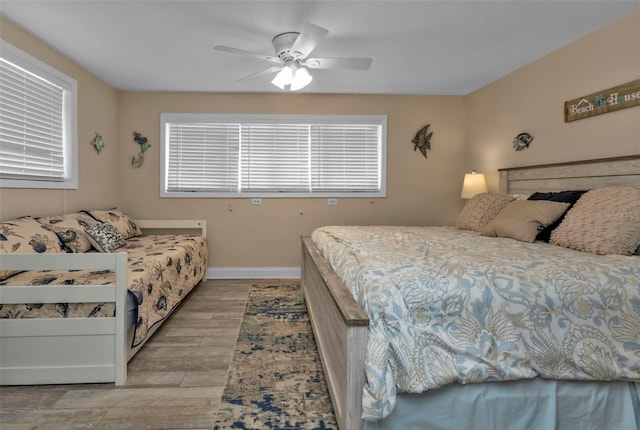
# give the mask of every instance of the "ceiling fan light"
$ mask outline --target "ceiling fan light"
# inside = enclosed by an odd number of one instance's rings
[[[281,70],[275,77],[271,82],[271,83],[284,90],[286,85],[291,85],[293,77],[293,70],[289,65],[285,65]]]
[[[300,67],[295,70],[291,84],[290,90],[295,91],[304,88],[314,79],[308,71],[306,67]]]

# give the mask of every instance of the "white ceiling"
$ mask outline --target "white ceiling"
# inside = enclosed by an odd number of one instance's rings
[[[374,60],[369,71],[313,70],[313,83],[300,92],[315,93],[428,94],[465,95],[639,8],[640,1],[517,0],[431,1],[274,1],[108,0],[65,1],[59,0],[0,0],[0,13],[67,56],[117,89],[143,91],[280,92],[267,77],[237,82],[240,78],[271,66],[264,61],[211,50],[217,44],[273,55],[272,38],[280,32],[299,31],[305,20],[328,29],[329,34],[316,49],[312,57],[370,57]]]

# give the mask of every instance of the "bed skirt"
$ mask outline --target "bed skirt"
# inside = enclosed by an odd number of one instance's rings
[[[532,380],[461,385],[455,384],[421,394],[399,394],[395,410],[386,419],[375,422],[365,422],[364,430],[410,429],[457,430],[484,428],[519,430],[542,429],[571,430],[640,429],[639,395],[640,391],[638,384],[620,381],[613,382],[554,381],[537,378]]]

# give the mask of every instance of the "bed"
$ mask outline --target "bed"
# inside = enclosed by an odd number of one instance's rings
[[[472,428],[479,425],[490,428],[637,428],[639,420],[637,388],[639,359],[635,346],[617,345],[609,351],[618,359],[614,374],[605,372],[601,378],[611,380],[606,382],[594,381],[594,369],[569,369],[552,365],[539,377],[540,368],[532,371],[526,359],[519,369],[510,374],[513,362],[498,369],[465,360],[463,352],[472,349],[472,345],[459,344],[459,351],[447,351],[448,345],[438,345],[437,337],[432,337],[434,345],[431,361],[424,359],[422,369],[414,370],[396,367],[387,372],[381,369],[387,362],[371,360],[371,345],[375,345],[376,331],[369,328],[378,325],[377,316],[369,307],[384,306],[384,300],[366,301],[360,291],[370,290],[383,275],[375,272],[375,264],[367,266],[359,263],[383,256],[393,259],[395,252],[409,247],[418,259],[425,249],[405,246],[421,234],[417,229],[405,227],[388,231],[386,227],[361,227],[356,236],[389,236],[398,243],[396,249],[367,242],[368,247],[356,254],[347,252],[340,258],[329,256],[337,267],[333,267],[320,249],[326,247],[319,235],[348,247],[354,237],[342,236],[341,227],[313,232],[317,243],[309,237],[302,237],[303,260],[302,287],[340,429],[383,428]],[[640,155],[547,165],[500,169],[500,189],[501,193],[528,195],[535,192],[617,187],[640,187]],[[599,259],[586,253],[546,244],[516,242],[508,239],[485,237],[449,228],[435,228],[436,233],[452,248],[469,248],[477,253],[458,263],[457,268],[471,264],[484,253],[482,246],[489,242],[506,252],[497,260],[513,257],[509,263],[536,272],[528,264],[551,264],[543,261],[582,258],[582,267],[591,267],[595,275],[610,271],[593,266]],[[611,258],[617,266],[611,274],[635,294],[640,295],[640,260],[635,256]],[[518,300],[532,300],[531,294],[520,297],[517,290],[511,290],[507,278],[501,280],[505,287],[474,299],[477,304],[496,299],[504,310]],[[567,326],[588,337],[591,329],[579,312],[584,303],[580,291],[573,291],[576,307],[573,311],[576,320],[567,322]],[[502,343],[483,345],[499,354],[517,348],[516,337],[505,323]],[[386,348],[384,340],[376,342],[382,353],[394,354],[395,363],[404,359],[398,350],[415,339],[407,336],[405,343],[398,341],[395,348]],[[476,305],[477,311],[495,326],[502,324],[494,308]],[[531,343],[545,344],[548,340],[539,332],[532,331],[525,340]],[[350,292],[345,286],[350,277],[360,279],[364,283]],[[401,265],[392,267],[396,276],[405,271],[410,280],[412,269]],[[398,394],[394,392],[397,381],[393,377],[399,378],[403,390],[416,393]],[[443,308],[443,304],[434,299],[431,313]],[[454,368],[450,375],[428,370]],[[592,316],[589,325],[607,323]],[[457,274],[449,267],[451,277],[469,275],[462,272]],[[419,370],[428,375],[421,378],[414,377]],[[499,268],[500,260],[486,262]],[[363,420],[363,398],[368,421]],[[591,351],[595,357],[605,349]],[[546,281],[532,279],[543,287]],[[549,315],[542,313],[537,317],[543,320]],[[551,341],[543,350],[555,347]],[[545,247],[553,251],[538,251]],[[609,341],[600,339],[603,346]],[[389,294],[381,289],[378,294]]]
[[[134,222],[146,234],[128,238],[117,252],[97,252],[93,251],[32,254],[4,254],[0,256],[0,269],[4,271],[0,279],[0,385],[16,385],[109,382],[122,385],[126,382],[127,364],[185,297],[206,276],[206,222],[202,220],[140,220]],[[29,230],[26,226],[43,222],[28,217],[17,220],[16,226],[24,235]]]

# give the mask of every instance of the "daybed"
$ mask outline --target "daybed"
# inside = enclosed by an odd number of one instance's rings
[[[207,261],[206,226],[205,220],[131,220],[118,209],[102,211],[82,211],[56,216],[37,218],[25,217],[0,223],[0,385],[12,385],[111,382],[121,386],[126,381],[127,363],[194,287],[205,277]],[[159,234],[143,234],[141,229]]]
[[[628,254],[640,247],[640,156],[500,170],[500,196],[503,203],[487,221],[483,233],[450,227],[323,227],[303,239],[302,287],[340,430],[418,428],[440,429],[503,428],[515,429],[548,428],[564,429],[639,428],[640,336],[640,255],[605,255],[590,238],[599,234],[605,250],[622,238]],[[508,194],[529,195],[537,191],[596,190],[583,193],[552,235],[552,244],[535,241],[538,225],[534,225],[533,240],[518,239],[490,223],[510,207],[519,207]],[[619,187],[627,202],[617,207],[615,201],[595,211],[607,221],[589,225],[598,231],[575,232],[576,220],[592,202],[619,191],[608,187]],[[591,253],[563,243],[567,238],[583,238],[581,246],[597,248]],[[614,230],[621,220],[625,230]]]

